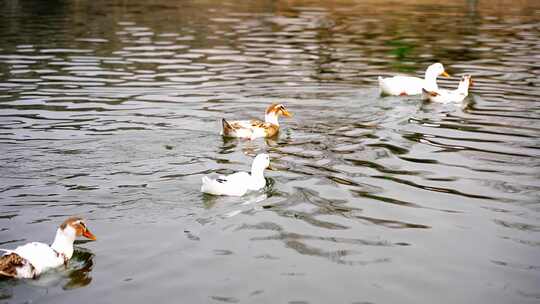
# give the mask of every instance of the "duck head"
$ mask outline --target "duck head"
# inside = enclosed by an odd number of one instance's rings
[[[90,231],[87,227],[83,219],[79,217],[70,217],[60,225],[59,229],[65,234],[74,237],[74,238],[82,236],[91,240],[96,240],[96,238]]]
[[[440,63],[434,63],[427,68],[425,76],[426,76],[426,78],[430,77],[434,77],[435,78],[440,75],[446,77],[450,77],[450,75],[445,71],[444,66]]]
[[[258,175],[263,173],[265,169],[269,167],[270,165],[270,159],[268,154],[262,153],[263,154],[258,154],[255,158],[252,164],[252,175]]]
[[[96,240],[96,238],[90,231],[87,227],[83,219],[79,217],[70,217],[61,224],[57,230],[55,238],[53,243],[51,246],[56,252],[64,254],[69,260],[73,253],[73,244],[76,238],[81,236],[87,238],[91,240]]]
[[[462,82],[466,84],[470,87],[472,87],[474,83],[471,75],[465,74],[467,75],[463,75],[461,81]]]
[[[282,115],[282,116],[287,117],[292,117],[292,113],[291,113],[287,110],[283,104],[279,104],[275,103],[275,104],[270,105],[267,109],[265,113],[265,121],[272,124],[279,125],[278,121],[278,117]]]
[[[458,90],[462,92],[468,92],[469,87],[472,87],[473,85],[472,75],[463,75],[458,87]]]

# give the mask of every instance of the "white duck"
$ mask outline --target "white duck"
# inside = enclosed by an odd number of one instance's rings
[[[422,98],[431,102],[447,103],[452,102],[459,102],[463,101],[468,94],[469,87],[473,85],[472,77],[469,75],[464,75],[461,80],[459,84],[457,89],[451,90],[439,89],[435,91],[429,91],[423,88]]]
[[[272,104],[266,109],[264,122],[259,120],[242,120],[228,121],[222,118],[222,130],[221,135],[225,137],[232,137],[253,139],[263,137],[274,137],[279,131],[279,123],[278,118],[282,115],[286,117],[290,117],[293,115],[281,104]]]
[[[266,181],[264,177],[264,170],[269,167],[270,161],[268,154],[260,154],[255,157],[251,169],[251,174],[244,172],[239,172],[225,176],[220,176],[216,179],[211,179],[205,175],[202,180],[201,192],[216,195],[241,196],[250,190],[258,190],[262,188],[266,185]]]
[[[436,91],[438,88],[436,80],[439,75],[449,77],[441,63],[436,63],[429,66],[426,71],[424,79],[416,77],[406,76],[397,76],[386,78],[378,77],[379,84],[381,95],[388,95],[399,96],[416,95],[421,94],[423,88],[429,91]]]
[[[37,242],[30,243],[20,246],[13,250],[0,249],[6,252],[0,259],[0,276],[19,278],[35,278],[45,271],[66,264],[73,254],[73,245],[74,241],[77,236],[83,236],[92,240],[96,240],[96,238],[86,227],[84,220],[78,217],[71,217],[64,221],[57,230],[53,244],[49,246],[48,244]]]

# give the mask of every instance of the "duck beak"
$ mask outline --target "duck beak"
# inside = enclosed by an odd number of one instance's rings
[[[446,71],[442,71],[444,72],[440,74],[445,77],[450,77],[450,76]]]
[[[274,171],[277,169],[274,168],[269,164],[266,169],[269,170]]]
[[[474,83],[472,77],[469,79],[469,86],[472,87],[473,87]]]
[[[87,229],[82,233],[82,237],[83,236],[91,240],[95,241],[97,239],[95,235],[94,235]]]
[[[282,112],[283,116],[287,117],[291,117],[294,115],[285,109],[283,109]]]

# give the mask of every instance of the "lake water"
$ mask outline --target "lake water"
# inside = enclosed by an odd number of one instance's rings
[[[67,268],[52,271],[33,281],[0,280],[0,303],[508,303],[540,303],[540,2],[533,0],[453,1],[323,1],[319,0],[193,1],[7,1],[0,2],[0,247],[10,249],[29,241],[51,242],[57,226],[69,215],[83,215],[98,238],[96,242],[77,241],[76,254]],[[453,77],[439,80],[441,87],[456,87],[460,75],[471,73],[475,82],[471,95],[460,104],[425,104],[416,97],[379,97],[377,75],[421,74],[430,63],[441,61]],[[202,175],[248,170],[255,154],[269,152],[274,170],[266,172],[268,187],[240,198],[203,196],[199,190]],[[225,140],[220,136],[220,119],[263,118],[264,109],[272,102],[283,102],[295,117],[281,119],[282,131],[277,139]]]

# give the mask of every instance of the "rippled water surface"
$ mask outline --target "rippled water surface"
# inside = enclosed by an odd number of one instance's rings
[[[51,241],[57,225],[68,215],[84,215],[99,241],[77,243],[77,253],[66,269],[53,270],[34,281],[0,280],[0,303],[83,303],[319,303],[539,303],[540,297],[540,2],[531,0],[513,1],[322,1],[318,0],[264,1],[3,1],[0,6],[0,246],[8,249],[29,241]],[[461,74],[472,73],[475,83],[470,96],[461,104],[424,104],[416,97],[379,97],[376,76],[402,73],[422,75],[426,66],[437,61],[443,62],[453,78],[438,81],[443,87],[455,87]],[[202,175],[248,170],[254,155],[269,152],[274,170],[267,172],[268,188],[241,198],[213,197],[199,193]],[[279,138],[253,141],[225,140],[219,135],[221,118],[262,118],[265,108],[272,102],[283,102],[295,117],[283,120]]]

